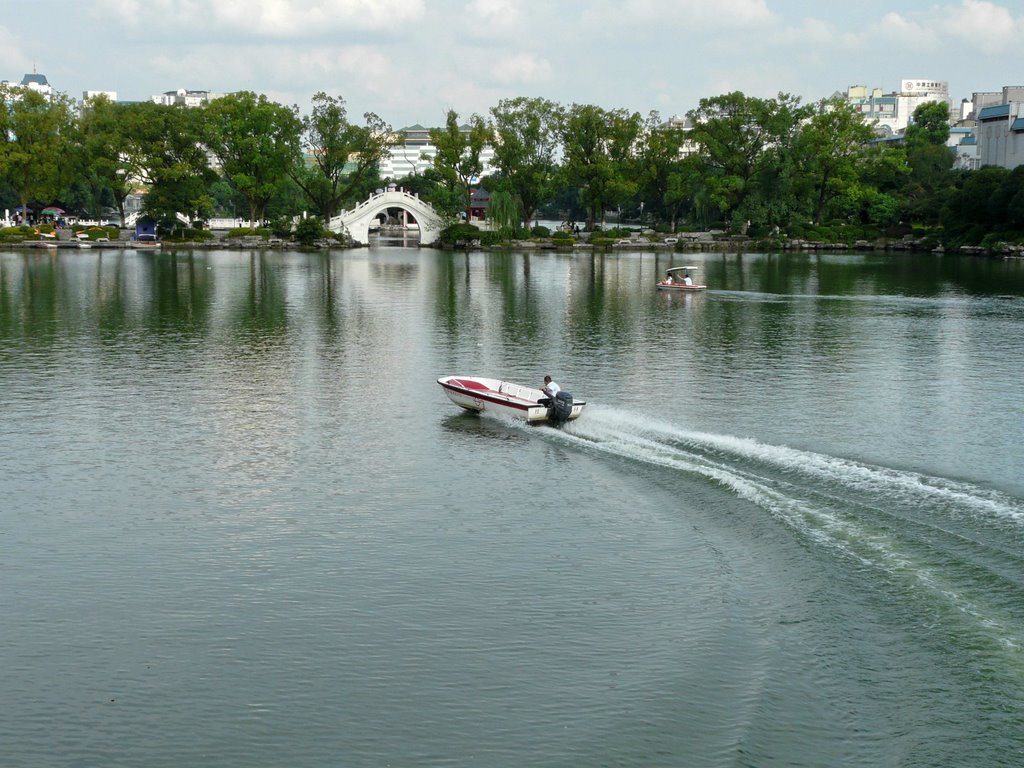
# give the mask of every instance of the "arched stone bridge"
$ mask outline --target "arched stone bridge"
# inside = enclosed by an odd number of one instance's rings
[[[374,194],[350,211],[344,211],[330,220],[327,227],[334,232],[346,231],[354,241],[364,245],[368,243],[370,226],[382,212],[392,208],[398,208],[410,212],[418,225],[421,245],[434,243],[438,238],[443,227],[443,220],[430,204],[422,200],[416,195],[400,190],[390,190]]]

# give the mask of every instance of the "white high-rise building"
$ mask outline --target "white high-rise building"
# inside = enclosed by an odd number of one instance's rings
[[[866,86],[858,85],[848,87],[846,98],[864,117],[867,122],[875,124],[880,133],[888,135],[899,133],[908,126],[915,109],[922,104],[932,102],[942,102],[950,106],[951,116],[955,116],[949,97],[948,81],[917,79],[902,79],[899,92],[883,93],[880,88],[874,88],[869,92]]]
[[[34,71],[31,73],[26,73],[20,82],[15,86],[9,81],[1,81],[0,85],[10,87],[22,87],[39,93],[48,99],[52,99],[54,91],[45,76]]]
[[[419,175],[432,166],[438,149],[430,142],[430,129],[418,124],[395,131],[398,142],[389,149],[389,155],[381,160],[379,174],[381,178],[395,181],[411,175]],[[494,148],[490,145],[485,145],[480,156],[482,168],[480,179],[492,173],[491,165],[494,155]],[[470,128],[467,124],[459,127],[463,133],[468,133]]]

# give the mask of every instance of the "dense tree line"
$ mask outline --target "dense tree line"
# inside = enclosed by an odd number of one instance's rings
[[[600,225],[609,211],[666,230],[718,227],[755,236],[788,236],[838,239],[920,231],[961,245],[1024,238],[1024,171],[987,168],[975,172],[953,171],[946,104],[919,106],[901,142],[881,140],[844,99],[836,98],[805,104],[789,94],[763,99],[736,92],[704,99],[687,115],[688,125],[634,112],[585,104],[562,105],[540,98],[503,99],[485,116],[447,112],[443,126],[430,132],[436,155],[426,173],[402,179],[380,179],[379,166],[396,137],[390,125],[372,112],[350,121],[343,98],[318,92],[307,115],[251,92],[234,93],[197,108],[111,102],[100,95],[79,108],[63,94],[49,100],[30,90],[11,87],[0,96],[0,207],[55,205],[95,216],[108,206],[124,215],[125,201],[137,186],[145,187],[144,212],[172,227],[179,212],[200,221],[216,214],[242,216],[254,222],[311,211],[326,220],[389,180],[420,193],[454,222],[469,213],[472,187],[480,183],[484,147],[494,147],[491,174],[483,181],[491,193],[491,217],[511,231],[528,226],[539,217],[584,222],[590,229]]]

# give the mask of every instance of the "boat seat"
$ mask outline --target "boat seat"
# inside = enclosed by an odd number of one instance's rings
[[[500,394],[508,400],[530,405],[538,405],[537,401],[524,397],[511,394],[509,391],[505,391],[505,382],[502,383],[497,390],[493,390],[480,382],[472,380],[460,379],[451,379],[450,383],[467,390],[471,390],[481,392],[492,392],[496,394]]]
[[[453,379],[451,382],[466,389],[480,390],[483,391],[489,390],[487,386],[479,382],[471,380]]]

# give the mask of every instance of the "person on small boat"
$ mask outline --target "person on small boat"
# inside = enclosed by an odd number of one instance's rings
[[[552,380],[551,376],[544,376],[544,384],[540,390],[546,395],[538,401],[541,404],[550,406],[555,396],[560,390],[559,385]]]
[[[693,285],[693,281],[688,273],[686,273],[683,279],[683,284],[689,286]]]
[[[664,280],[664,284],[669,285],[673,284],[674,281],[671,272],[667,272]]]

